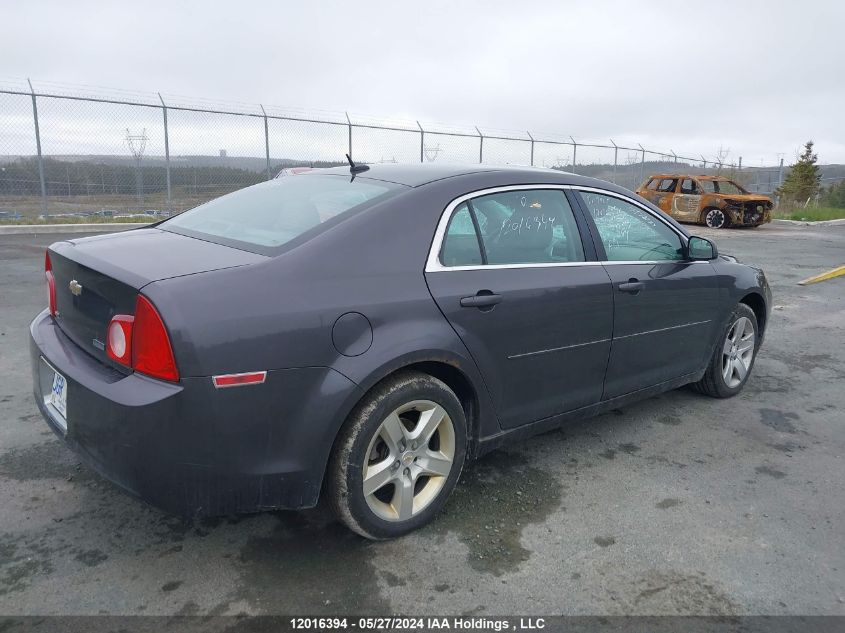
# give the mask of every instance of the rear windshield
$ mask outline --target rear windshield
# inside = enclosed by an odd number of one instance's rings
[[[272,180],[234,192],[196,207],[160,224],[158,228],[264,254],[273,254],[313,229],[340,216],[362,210],[395,194],[404,187],[396,184],[357,178],[351,181],[348,176],[322,175],[297,175]]]

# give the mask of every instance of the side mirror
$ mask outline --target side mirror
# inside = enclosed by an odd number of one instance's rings
[[[711,241],[705,238],[697,236],[691,236],[688,241],[687,252],[688,259],[694,261],[703,260],[707,261],[712,260],[718,257],[718,251],[716,245]]]

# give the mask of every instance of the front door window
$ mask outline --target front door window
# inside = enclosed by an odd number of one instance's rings
[[[601,194],[582,192],[581,195],[598,230],[608,261],[671,261],[683,259],[683,245],[677,233],[655,217],[639,207],[615,197]]]

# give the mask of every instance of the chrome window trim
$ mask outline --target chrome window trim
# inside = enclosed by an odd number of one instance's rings
[[[675,232],[685,245],[688,241],[687,236],[646,206],[627,196],[616,192],[594,187],[576,185],[540,184],[509,185],[482,189],[462,195],[450,202],[441,215],[429,252],[424,273],[438,272],[484,270],[597,266],[595,265],[666,264],[676,263],[683,260],[612,261],[608,260],[597,261],[499,264],[456,266],[446,266],[441,263],[439,257],[446,231],[452,215],[457,207],[468,200],[487,195],[504,192],[526,190],[569,190],[590,192],[617,198],[640,208]],[[708,263],[705,261],[693,261],[684,263]],[[579,231],[579,238],[583,239]]]

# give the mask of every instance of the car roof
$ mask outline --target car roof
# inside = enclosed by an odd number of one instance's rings
[[[466,183],[467,191],[472,191],[478,188],[507,185],[571,185],[577,187],[591,187],[639,199],[639,203],[647,205],[662,216],[664,220],[675,226],[677,230],[688,236],[686,229],[670,216],[662,214],[659,208],[630,190],[607,181],[550,168],[510,165],[494,165],[447,163],[393,164],[370,164],[368,169],[357,174],[355,178],[386,181],[414,188],[431,183],[458,177],[472,181]],[[325,169],[318,169],[295,176],[296,178],[323,174],[350,177],[350,167],[334,167]]]
[[[648,177],[651,179],[658,178],[692,178],[702,180],[712,180],[729,181],[729,177],[718,175],[698,175],[686,173],[675,173],[673,174],[654,174]]]
[[[416,187],[443,179],[482,173],[497,172],[509,175],[543,174],[547,176],[552,175],[556,181],[560,181],[559,175],[574,176],[577,180],[582,180],[574,174],[546,168],[507,165],[503,166],[476,164],[446,163],[394,164],[370,164],[367,170],[357,173],[356,178],[386,181],[411,187]],[[323,169],[316,169],[296,176],[321,175],[339,175],[350,176],[350,167],[334,167]]]

